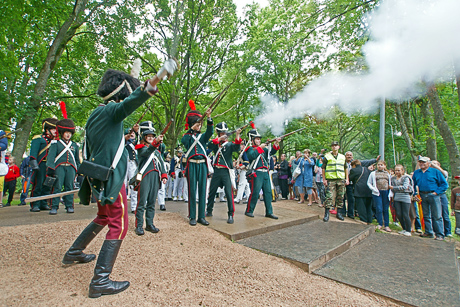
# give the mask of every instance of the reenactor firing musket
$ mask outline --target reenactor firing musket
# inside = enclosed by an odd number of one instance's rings
[[[20,128],[19,129],[11,131],[12,132],[9,132],[2,136],[0,138],[1,139],[8,137],[13,134],[15,134],[15,133],[23,130],[24,129]]]
[[[307,129],[307,127],[303,127],[303,128],[298,129],[284,135],[283,135],[278,138],[284,139],[286,137],[301,131]],[[265,142],[267,144],[274,142],[278,137],[276,138],[270,139]]]

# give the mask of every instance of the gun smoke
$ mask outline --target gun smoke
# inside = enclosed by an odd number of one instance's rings
[[[378,8],[368,15],[371,39],[362,47],[368,69],[363,72],[352,74],[339,72],[326,74],[311,82],[299,93],[284,105],[275,98],[269,95],[262,97],[263,111],[255,121],[258,126],[270,127],[275,136],[281,134],[285,126],[285,121],[311,114],[321,117],[328,113],[331,108],[335,106],[348,113],[376,111],[381,98],[396,102],[422,94],[424,90],[421,81],[436,81],[442,78],[453,78],[455,65],[460,71],[460,20],[459,16],[460,0],[387,0],[381,2]]]

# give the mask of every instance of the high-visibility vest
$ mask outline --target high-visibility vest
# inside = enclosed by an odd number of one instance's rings
[[[345,156],[339,153],[336,159],[331,153],[327,153],[325,156],[326,160],[327,158],[327,163],[325,171],[325,176],[326,180],[343,179],[345,179],[345,172],[344,168],[345,162],[346,161]]]

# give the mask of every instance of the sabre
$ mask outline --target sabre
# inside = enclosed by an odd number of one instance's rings
[[[29,203],[29,202],[33,202],[41,200],[45,200],[57,197],[60,197],[72,194],[75,194],[79,192],[78,188],[77,190],[73,190],[59,193],[41,196],[34,197],[30,197],[25,199],[24,202]]]

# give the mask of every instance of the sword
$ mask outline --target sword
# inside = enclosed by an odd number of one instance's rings
[[[41,200],[45,200],[57,197],[66,196],[66,195],[75,194],[79,192],[79,188],[78,190],[73,190],[59,193],[46,195],[42,196],[34,197],[30,197],[25,199],[24,202],[28,203],[29,202],[33,202]]]

